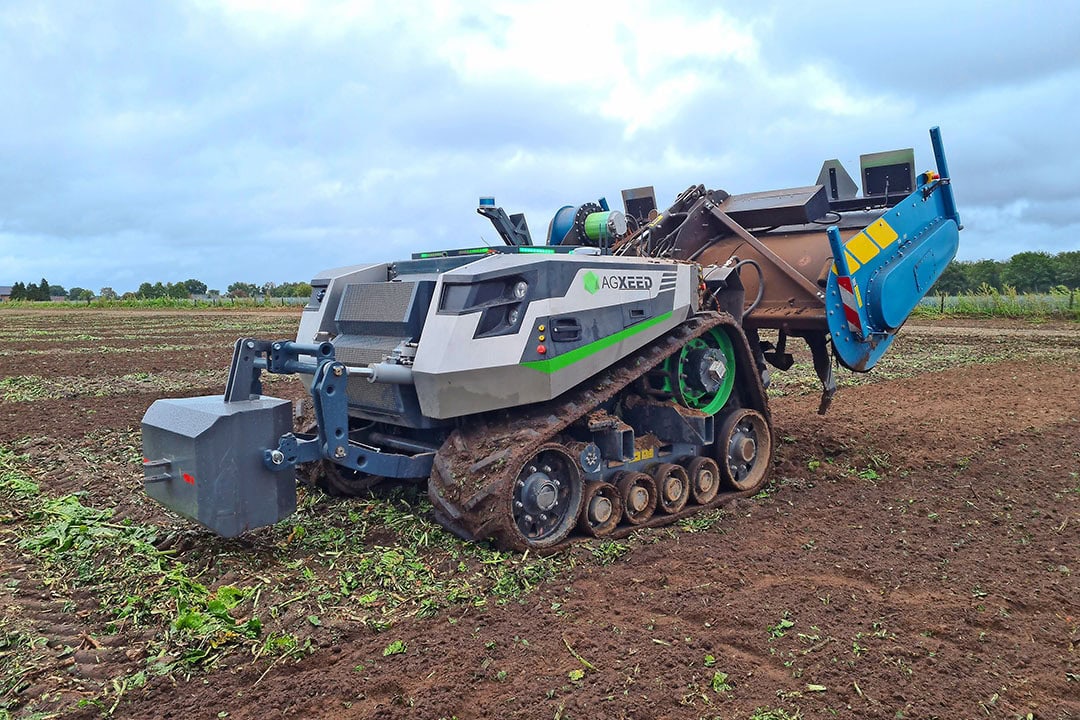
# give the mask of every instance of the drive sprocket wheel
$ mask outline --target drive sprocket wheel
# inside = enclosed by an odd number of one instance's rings
[[[548,444],[540,447],[530,459],[523,464],[514,482],[510,499],[510,513],[512,521],[509,528],[513,544],[529,548],[541,549],[558,544],[575,528],[583,500],[583,484],[576,460],[560,444]]]
[[[656,509],[658,500],[656,483],[650,475],[642,472],[629,472],[622,475],[616,483],[623,502],[624,517],[629,525],[639,525],[651,519]]]
[[[646,376],[646,392],[651,395],[670,397],[683,406],[699,410],[708,415],[712,415],[720,411],[728,401],[734,388],[736,363],[732,341],[722,328],[713,328],[700,336],[688,340],[678,352],[668,357],[665,361]]]
[[[687,461],[685,467],[690,480],[692,498],[697,503],[703,505],[710,503],[717,496],[720,486],[720,471],[716,462],[710,458],[698,456]]]
[[[602,537],[611,533],[621,521],[623,513],[623,502],[616,486],[607,482],[598,481],[585,483],[582,508],[577,527],[582,533],[594,537]]]
[[[667,514],[673,514],[683,510],[690,496],[691,487],[688,475],[685,469],[678,465],[670,463],[662,463],[652,467],[650,473],[657,484],[658,504],[660,510]]]
[[[715,444],[722,476],[726,484],[738,491],[755,491],[765,482],[771,457],[772,445],[769,427],[763,415],[755,410],[744,408],[735,411],[725,418]]]

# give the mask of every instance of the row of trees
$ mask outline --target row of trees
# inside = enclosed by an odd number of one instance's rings
[[[1071,290],[1080,289],[1080,251],[1067,251],[1052,255],[1046,252],[1029,251],[1016,254],[1006,261],[989,260],[952,262],[934,286],[934,293],[955,295],[978,290],[986,286],[1000,291],[1009,286],[1023,293],[1047,293],[1052,289],[1062,287]]]
[[[196,279],[189,279],[182,282],[164,284],[160,282],[152,284],[145,282],[141,284],[134,295],[141,299],[170,298],[185,298],[196,296],[221,297],[221,292],[215,289],[208,289],[206,284]],[[277,298],[290,297],[308,297],[311,292],[310,284],[302,282],[277,284],[270,282],[260,285],[242,282],[234,282],[228,286],[226,296],[233,298],[273,297]]]
[[[987,287],[1003,290],[1008,285],[1019,292],[1046,293],[1055,288],[1080,289],[1080,251],[1067,251],[1052,255],[1046,252],[1029,251],[1016,254],[1006,261],[989,260],[952,262],[935,285],[934,293],[957,295]],[[39,283],[14,283],[11,294],[11,300],[48,300],[56,296],[78,301],[88,301],[98,297],[105,299],[117,299],[118,295],[112,288],[104,287],[96,295],[90,290],[78,287],[67,290],[42,278]],[[206,284],[195,278],[175,283],[143,282],[135,293],[124,293],[123,297],[145,299],[168,298],[184,299],[196,296],[221,297],[219,290],[209,290]],[[311,286],[304,282],[276,284],[271,282],[260,284],[235,282],[228,286],[226,296],[234,298],[267,297],[305,297],[311,294]]]
[[[143,282],[135,292],[126,292],[121,296],[110,287],[102,287],[96,295],[92,290],[76,287],[66,290],[61,285],[51,285],[43,277],[39,283],[16,282],[12,287],[10,300],[39,301],[48,301],[53,298],[62,298],[74,301],[89,301],[98,298],[105,300],[128,299],[155,299],[164,298],[185,299],[197,296],[213,298],[221,297],[220,291],[208,288],[207,284],[194,278],[175,283]],[[271,282],[258,285],[252,283],[236,282],[228,286],[227,297],[235,298],[272,297],[308,297],[311,292],[311,286],[304,282],[276,284]]]
[[[12,300],[47,301],[54,297],[68,297],[68,293],[62,286],[56,285],[50,285],[46,279],[42,278],[40,283],[28,283],[18,282],[13,285],[10,296]]]
[[[195,279],[190,279],[182,282],[164,284],[159,281],[155,283],[143,282],[134,295],[141,299],[150,299],[167,298],[182,299],[189,298],[194,295],[208,295],[207,285]]]
[[[263,296],[279,298],[290,297],[308,297],[311,293],[311,285],[305,282],[276,284],[271,282],[264,283],[260,286],[250,283],[236,282],[228,285],[228,292],[231,297],[252,297]]]

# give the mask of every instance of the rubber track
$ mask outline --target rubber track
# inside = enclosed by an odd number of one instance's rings
[[[772,432],[765,391],[757,373],[744,371],[755,366],[745,334],[728,313],[704,312],[692,317],[671,332],[555,400],[527,407],[493,412],[469,419],[469,426],[454,429],[436,455],[427,489],[438,521],[459,536],[472,540],[492,539],[499,548],[521,550],[527,548],[514,527],[510,508],[513,485],[521,468],[543,444],[557,440],[558,433],[614,397],[691,340],[716,327],[728,325],[737,357],[738,379],[735,390],[742,405],[762,412]],[[663,526],[757,491],[723,492],[708,505],[693,505],[676,514],[659,514],[638,526],[620,525],[606,538],[621,538],[640,528]],[[584,536],[573,533],[556,545],[543,547],[542,552],[557,552]]]

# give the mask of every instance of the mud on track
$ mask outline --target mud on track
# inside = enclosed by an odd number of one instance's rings
[[[156,334],[146,343],[204,348],[178,365],[163,366],[157,350],[108,354],[109,372],[82,373],[75,353],[49,366],[71,395],[0,400],[0,446],[20,452],[48,496],[81,489],[85,505],[114,508],[118,517],[164,527],[208,586],[268,581],[259,604],[281,608],[274,629],[287,628],[314,648],[305,658],[233,653],[209,670],[148,677],[118,693],[111,684],[146,671],[155,628],[111,623],[91,591],[49,585],[50,574],[16,542],[23,518],[17,507],[0,507],[0,562],[6,581],[0,591],[8,638],[19,632],[46,638],[16,690],[0,698],[15,716],[40,711],[95,717],[115,704],[115,717],[228,718],[306,717],[749,718],[765,707],[792,717],[1080,718],[1080,326],[918,324],[907,328],[877,373],[845,378],[829,415],[820,419],[809,367],[776,379],[771,403],[780,442],[771,485],[761,496],[681,527],[639,533],[626,542],[585,545],[562,558],[547,577],[510,596],[484,588],[488,602],[446,603],[427,618],[405,613],[380,632],[355,619],[355,603],[313,595],[290,604],[289,576],[334,567],[327,548],[285,542],[289,528],[226,543],[176,521],[140,496],[137,425],[144,408],[161,393],[140,385],[147,376],[182,370],[167,394],[219,393],[232,337],[221,314],[155,318],[138,312],[139,330]],[[20,327],[94,336],[82,348],[128,342],[124,315],[96,318],[87,312],[24,316],[0,313],[0,357],[55,348],[56,338],[20,337]],[[310,534],[319,515],[346,524],[360,501],[326,501],[304,516]],[[275,314],[248,317],[262,336],[289,337],[296,318]],[[361,544],[393,548],[414,538],[401,528],[377,526]],[[80,391],[78,379],[117,377],[107,396]],[[298,399],[302,388],[288,380],[269,392]],[[3,660],[15,654],[0,644],[0,672],[20,672]],[[6,379],[34,374],[5,364]],[[405,651],[383,655],[397,641]],[[76,710],[79,699],[100,703]],[[477,560],[462,554],[471,573]]]

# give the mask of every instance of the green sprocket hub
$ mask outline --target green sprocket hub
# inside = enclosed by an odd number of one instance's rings
[[[663,365],[663,374],[659,389],[668,393],[682,405],[712,415],[719,411],[729,399],[735,382],[735,358],[732,344],[725,331],[714,328],[704,334],[687,342],[679,352],[666,359]]]

